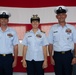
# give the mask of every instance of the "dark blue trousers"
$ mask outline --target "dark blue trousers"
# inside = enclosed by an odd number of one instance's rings
[[[72,63],[73,54],[70,52],[65,53],[61,54],[63,53],[54,52],[54,57],[53,55],[55,62],[55,66],[54,67],[55,71],[55,75],[72,75],[72,68],[71,61]]]
[[[74,65],[73,66],[73,75],[76,75],[76,64]]]
[[[0,55],[0,75],[13,75],[13,67],[12,69],[13,58],[12,54],[10,55],[4,56]]]
[[[43,61],[37,61],[31,60],[33,61],[26,61],[27,63],[27,75],[44,75],[44,71],[42,67]]]

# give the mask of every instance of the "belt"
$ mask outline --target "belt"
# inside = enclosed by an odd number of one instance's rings
[[[71,50],[67,50],[69,51],[59,51],[61,52],[54,51],[54,53],[66,54],[67,53],[71,52]]]
[[[13,54],[11,53],[9,54],[0,54],[0,56],[8,56]]]

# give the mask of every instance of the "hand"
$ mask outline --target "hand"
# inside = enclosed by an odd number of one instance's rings
[[[51,64],[54,65],[55,65],[55,62],[52,56],[51,59]]]
[[[42,67],[45,68],[47,68],[48,64],[47,65],[47,60],[44,60]]]
[[[27,64],[25,60],[21,60],[22,64],[22,65],[25,69],[27,66]]]
[[[76,58],[73,58],[72,61],[71,65],[72,63],[72,65],[76,64]]]
[[[13,68],[16,67],[17,64],[17,60],[14,60],[12,66]]]

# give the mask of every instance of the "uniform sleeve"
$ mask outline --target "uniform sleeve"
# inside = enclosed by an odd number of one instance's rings
[[[49,32],[48,37],[47,36],[49,44],[53,44],[53,29],[52,26]]]
[[[47,38],[45,34],[43,34],[43,44],[42,42],[43,46],[44,46],[49,44]]]
[[[22,41],[22,44],[26,46],[28,45],[27,39],[27,35],[26,33]]]
[[[19,43],[18,37],[16,31],[14,31],[14,35],[13,44],[14,45],[20,44]]]
[[[74,26],[73,33],[73,42],[76,43],[76,28]]]

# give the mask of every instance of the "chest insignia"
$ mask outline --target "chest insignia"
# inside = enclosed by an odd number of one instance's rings
[[[59,31],[54,31],[54,33],[57,33]]]
[[[36,37],[40,38],[43,37],[39,34],[37,34]]]
[[[67,28],[69,29],[66,29],[66,31],[68,34],[71,33],[71,29]]]
[[[29,36],[27,37],[31,37],[33,36]]]
[[[10,38],[14,36],[10,33],[6,35]]]

